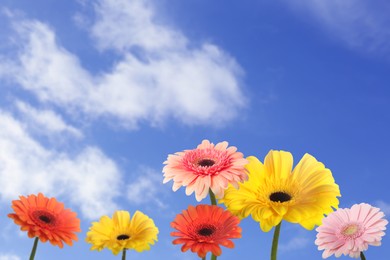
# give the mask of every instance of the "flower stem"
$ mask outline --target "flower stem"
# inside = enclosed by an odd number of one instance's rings
[[[40,238],[36,237],[34,241],[33,247],[31,252],[29,260],[34,260],[37,248],[38,243],[38,239]]]
[[[202,260],[206,260],[206,257],[203,257]]]
[[[211,189],[209,189],[209,193],[211,202],[211,205],[217,205],[216,199],[214,194]]]
[[[365,256],[361,250],[360,255],[361,260],[366,260]]]
[[[211,189],[209,189],[209,193],[211,202],[211,205],[217,205],[216,198],[214,194]],[[216,256],[213,254],[212,253],[211,260],[217,260],[217,256]]]
[[[122,260],[126,260],[126,248],[124,248],[122,254]]]
[[[271,256],[271,260],[276,260],[277,258],[277,252],[279,236],[280,232],[281,224],[283,222],[281,222],[275,227],[274,234],[272,243]]]

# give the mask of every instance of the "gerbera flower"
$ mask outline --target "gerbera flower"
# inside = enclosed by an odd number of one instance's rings
[[[247,178],[247,174],[244,166],[249,162],[243,158],[243,153],[237,152],[237,148],[233,146],[228,147],[228,142],[224,141],[215,145],[207,140],[203,140],[201,144],[194,150],[187,150],[170,155],[164,163],[167,165],[163,167],[164,177],[163,184],[173,179],[173,191],[177,191],[182,186],[186,186],[186,194],[190,195],[195,191],[196,200],[199,201],[206,197],[210,188],[217,197],[222,198],[229,183],[238,188],[238,182],[244,182]]]
[[[173,244],[183,244],[181,249],[183,253],[189,249],[193,252],[197,253],[199,257],[205,257],[208,252],[212,252],[215,256],[219,256],[222,253],[220,245],[230,248],[234,248],[234,243],[229,239],[237,238],[241,238],[241,228],[238,227],[239,221],[238,217],[234,216],[229,212],[218,206],[212,205],[197,205],[196,207],[190,206],[187,210],[183,210],[182,214],[178,214],[175,219],[171,224],[171,226],[178,231],[170,233],[172,236],[177,237],[173,242]]]
[[[133,249],[139,252],[146,250],[150,250],[150,245],[153,245],[157,239],[158,229],[155,225],[153,220],[146,215],[139,211],[134,212],[133,218],[130,217],[130,213],[127,211],[115,211],[112,218],[105,216],[101,217],[99,222],[93,222],[92,225],[87,233],[86,241],[92,245],[91,250],[96,250],[100,251],[104,248],[108,248],[110,250],[116,255],[121,251],[125,252],[126,249]]]
[[[384,213],[380,211],[380,209],[365,203],[353,205],[351,208],[341,209],[331,213],[323,220],[323,224],[316,229],[318,233],[315,243],[318,247],[319,250],[324,250],[322,257],[325,258],[329,257],[334,254],[336,257],[340,257],[342,254],[351,256],[349,257],[358,258],[366,249],[367,251],[369,245],[376,246],[381,245],[381,238],[385,235],[384,231],[388,222],[384,217]]]
[[[63,242],[71,246],[73,240],[77,241],[78,239],[75,232],[80,232],[80,220],[76,217],[76,213],[64,208],[64,204],[59,202],[54,198],[47,198],[41,193],[37,195],[28,195],[27,198],[23,196],[19,196],[20,200],[16,200],[12,201],[12,207],[15,213],[8,214],[8,217],[12,219],[16,224],[20,225],[22,231],[27,231],[30,238],[38,237],[41,242],[49,241],[53,245],[59,246],[61,249],[63,246]]]
[[[252,217],[255,221],[260,222],[260,226],[263,231],[267,232],[273,227],[279,224],[283,219],[289,222],[298,223],[307,229],[311,230],[316,225],[320,225],[324,215],[333,211],[332,207],[337,208],[339,202],[337,198],[340,194],[339,187],[335,183],[330,170],[326,168],[311,155],[305,154],[296,167],[292,171],[293,161],[291,153],[283,151],[270,151],[266,157],[264,165],[255,157],[248,157],[249,163],[246,167],[249,173],[249,180],[239,185],[239,190],[230,186],[225,192],[225,197],[221,200],[232,213],[242,218],[252,215]]]

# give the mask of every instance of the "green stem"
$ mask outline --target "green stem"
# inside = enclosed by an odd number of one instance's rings
[[[211,202],[211,205],[217,205],[216,197],[215,196],[211,189],[209,189],[209,193]],[[217,258],[217,256],[216,256],[213,254],[212,253],[211,260],[216,260]]]
[[[36,237],[34,241],[33,247],[31,252],[29,260],[34,260],[37,248],[38,243],[38,239],[40,238]]]
[[[209,189],[209,193],[211,202],[211,205],[217,205],[216,198],[214,194],[211,189]]]
[[[206,256],[202,258],[202,260],[206,260]]]
[[[274,234],[272,243],[271,256],[271,260],[276,260],[277,258],[277,252],[279,236],[280,232],[281,224],[283,222],[281,222],[275,227]]]
[[[124,248],[123,251],[122,256],[122,260],[126,260],[126,248]]]
[[[361,260],[366,260],[365,256],[361,250],[360,255]]]

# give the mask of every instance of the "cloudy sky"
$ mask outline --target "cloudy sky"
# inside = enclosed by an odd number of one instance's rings
[[[105,214],[111,215],[114,210],[123,209],[133,212],[138,209],[153,218],[160,231],[158,243],[149,252],[128,254],[128,259],[198,259],[193,253],[181,254],[179,246],[172,245],[169,224],[178,212],[197,202],[193,196],[187,197],[183,189],[172,193],[172,183],[162,184],[162,164],[170,153],[194,148],[205,138],[215,143],[226,140],[246,156],[254,155],[262,159],[270,149],[291,151],[296,162],[307,152],[330,168],[341,190],[340,207],[349,207],[355,203],[366,202],[379,207],[390,216],[389,174],[390,138],[390,7],[389,1],[337,0],[257,1],[155,0],[75,0],[71,1],[27,0],[3,0],[0,5],[0,220],[0,260],[27,260],[33,241],[5,216],[10,212],[11,201],[21,195],[42,192],[48,196],[54,196],[78,213],[83,223],[78,243],[62,250],[47,243],[38,245],[37,259],[120,259],[107,250],[101,252],[91,251],[84,241],[90,223]],[[315,231],[307,231],[297,225],[285,224],[282,228],[279,251],[280,259],[320,259],[321,254],[314,245]],[[263,233],[251,218],[242,221],[243,238],[236,241],[236,250],[223,249],[223,259],[235,259],[243,256],[267,259],[273,232]],[[390,239],[385,236],[382,247],[368,249],[367,259],[387,259],[390,255]]]

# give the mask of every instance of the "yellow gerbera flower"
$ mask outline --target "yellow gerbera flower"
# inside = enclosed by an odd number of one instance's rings
[[[291,153],[283,151],[270,151],[266,157],[264,165],[254,156],[248,157],[249,163],[245,166],[249,173],[249,180],[239,184],[239,188],[236,189],[230,185],[226,191],[223,199],[221,200],[232,213],[242,218],[252,215],[252,217],[255,221],[260,222],[260,226],[263,231],[267,232],[275,226],[279,224],[283,219],[289,222],[298,223],[307,229],[311,230],[317,225],[321,224],[324,214],[328,214],[338,207],[339,202],[337,198],[341,196],[338,185],[334,181],[331,171],[309,154],[305,154],[296,167],[292,171],[293,159]]]
[[[129,211],[115,211],[112,218],[105,216],[101,217],[99,222],[93,222],[87,234],[86,241],[92,245],[91,250],[96,250],[100,251],[104,248],[108,248],[116,255],[125,249],[133,249],[139,252],[150,249],[150,245],[153,245],[157,239],[158,229],[155,225],[153,220],[141,212],[137,210],[131,220]]]

